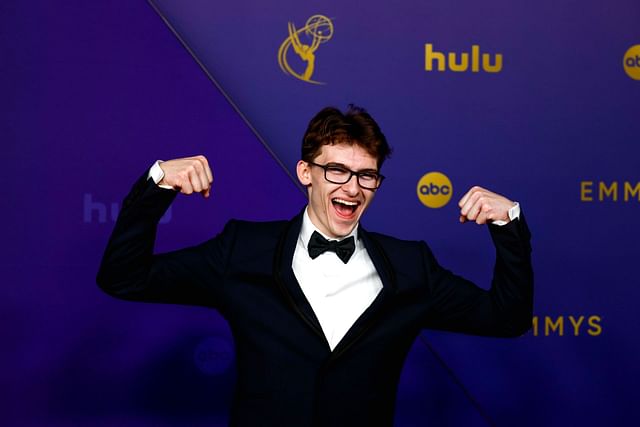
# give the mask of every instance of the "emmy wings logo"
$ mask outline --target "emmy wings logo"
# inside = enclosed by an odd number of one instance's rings
[[[324,84],[323,82],[312,80],[315,67],[316,52],[321,44],[325,43],[332,38],[334,30],[333,23],[328,17],[321,15],[313,15],[306,22],[304,27],[296,29],[293,23],[289,22],[288,27],[289,36],[284,41],[281,45],[278,52],[278,62],[283,72],[296,78],[303,81],[314,84]]]

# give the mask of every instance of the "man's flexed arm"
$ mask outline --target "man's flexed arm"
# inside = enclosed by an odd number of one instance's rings
[[[220,235],[197,246],[163,254],[154,255],[153,250],[158,222],[178,194],[174,189],[186,194],[199,192],[207,198],[211,187],[211,171],[205,158],[199,156],[161,162],[161,176],[157,184],[147,172],[139,179],[125,199],[113,232],[105,251],[97,278],[100,288],[110,295],[127,300],[205,305],[212,306],[220,300],[216,294],[221,288],[215,285],[222,281],[228,255],[229,242],[235,232],[231,222]]]
[[[518,204],[505,197],[480,187],[472,187],[460,200],[460,221],[487,224],[496,249],[496,261],[490,290],[485,290],[466,280],[440,267],[429,249],[425,246],[424,255],[424,264],[431,283],[431,297],[434,304],[426,326],[435,328],[480,335],[501,336],[519,336],[531,327],[533,300],[533,272],[531,264],[530,234]]]

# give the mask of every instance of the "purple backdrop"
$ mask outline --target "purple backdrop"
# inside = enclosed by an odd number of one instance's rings
[[[640,7],[636,1],[538,2],[527,6],[506,2],[369,2],[366,6],[335,1],[295,3],[156,1],[157,11],[144,1],[73,2],[4,2],[0,7],[0,92],[3,105],[0,138],[8,154],[1,173],[6,189],[0,218],[6,243],[2,248],[2,330],[0,424],[5,425],[194,425],[225,425],[234,376],[232,340],[219,314],[203,308],[128,303],[108,298],[94,285],[97,268],[120,202],[136,178],[155,160],[204,153],[214,168],[213,198],[179,197],[160,227],[157,249],[163,251],[197,243],[216,233],[230,217],[259,220],[291,217],[304,206],[305,198],[290,178],[301,134],[311,114],[326,104],[360,103],[371,110],[397,151],[383,171],[389,178],[364,222],[368,228],[429,242],[441,263],[485,286],[491,273],[493,253],[486,229],[458,224],[455,202],[471,184],[486,185],[521,201],[533,232],[536,275],[536,329],[519,340],[486,339],[426,331],[414,346],[402,375],[396,425],[632,425],[640,420],[636,410],[639,348],[635,330],[640,232],[636,224],[640,194],[624,200],[624,183],[638,184],[639,82],[624,74],[624,52],[640,43]],[[281,72],[276,51],[287,36],[287,21],[299,27],[313,14],[327,15],[335,27],[334,37],[318,48],[314,76],[327,85],[312,85]],[[467,52],[477,43],[483,53],[502,54],[505,62],[499,74],[425,70],[425,43],[446,54]],[[442,209],[425,208],[416,195],[416,186],[423,173],[441,170],[453,181],[454,199]],[[219,85],[217,89],[169,28],[170,25]],[[598,197],[600,181],[608,188],[616,181],[620,197]],[[593,202],[580,188],[593,181]],[[289,55],[292,68],[305,67]]]

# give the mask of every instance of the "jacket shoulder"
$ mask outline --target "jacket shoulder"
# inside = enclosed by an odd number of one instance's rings
[[[262,235],[266,236],[273,235],[279,235],[287,226],[289,222],[285,220],[265,221],[255,221],[236,219],[230,219],[226,227],[234,227],[237,233],[245,234],[246,233],[252,233],[256,235]]]
[[[224,228],[223,235],[229,236],[234,243],[234,246],[242,248],[245,251],[253,252],[257,249],[262,249],[274,247],[286,229],[289,222],[285,220],[271,221],[254,221],[233,219],[228,221]]]

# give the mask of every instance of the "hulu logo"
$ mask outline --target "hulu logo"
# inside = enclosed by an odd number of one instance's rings
[[[118,202],[112,202],[110,203],[93,200],[93,196],[90,192],[83,195],[83,223],[98,223],[103,224],[109,222],[116,222],[120,210]],[[159,221],[160,224],[165,224],[171,221],[172,217],[171,205]]]
[[[480,45],[472,45],[471,53],[463,52],[458,54],[454,52],[445,53],[434,50],[433,45],[429,43],[425,45],[425,71],[433,71],[436,69],[441,72],[448,70],[455,72],[463,72],[470,71],[476,73],[482,71],[490,73],[499,73],[502,69],[503,58],[501,54],[496,54],[480,53]]]

